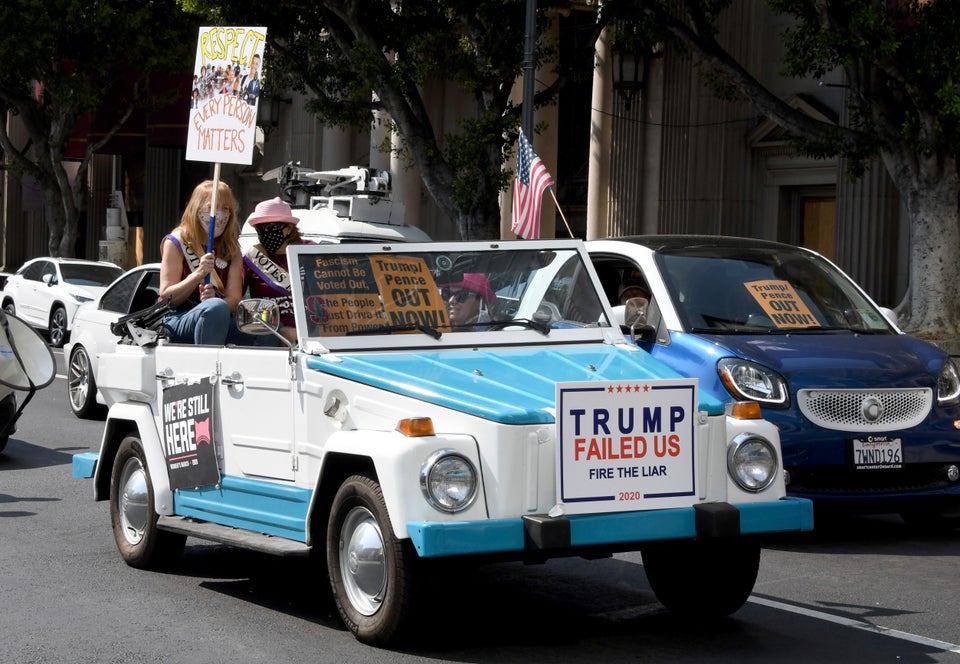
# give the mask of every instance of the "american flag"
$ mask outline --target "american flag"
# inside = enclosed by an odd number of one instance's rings
[[[542,195],[547,188],[553,185],[554,181],[540,158],[534,151],[525,134],[521,131],[518,143],[517,170],[514,185],[512,213],[512,231],[519,237],[526,239],[538,239],[540,235],[540,215]]]

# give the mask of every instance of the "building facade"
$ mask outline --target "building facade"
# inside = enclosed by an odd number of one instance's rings
[[[748,101],[719,101],[704,83],[696,59],[669,49],[643,60],[643,86],[630,98],[614,87],[610,41],[606,35],[597,44],[594,64],[561,90],[557,103],[537,111],[535,124],[547,128],[533,138],[534,147],[556,179],[556,204],[549,194],[543,202],[542,236],[591,239],[641,233],[700,233],[760,237],[810,247],[832,259],[884,306],[896,306],[907,288],[906,212],[881,165],[855,183],[845,178],[843,159],[815,160],[796,154],[773,123],[762,118]],[[376,149],[386,138],[395,144],[401,138],[385,136],[383,123],[374,122],[365,134],[320,126],[304,109],[303,99],[292,97],[282,100],[261,99],[276,111],[277,126],[263,126],[263,141],[250,166],[222,165],[221,176],[236,191],[244,217],[259,201],[280,194],[276,182],[263,180],[264,172],[292,161],[324,171],[357,164],[391,171],[395,197],[404,203],[408,220],[437,240],[456,239],[456,230],[428,197],[417,172]],[[114,191],[122,191],[127,229],[122,253],[110,256],[125,266],[158,260],[161,237],[178,223],[183,206],[196,183],[212,176],[212,164],[184,160],[187,118],[184,109],[181,146],[167,137],[160,145],[145,132],[142,151],[96,155],[90,170],[91,200],[76,255],[93,259],[103,255]],[[765,2],[735,1],[724,17],[718,39],[764,84],[797,108],[820,119],[843,123],[843,81],[834,75],[823,81],[783,79],[779,74],[783,20],[770,12]],[[15,270],[24,260],[47,253],[47,232],[36,187],[3,173],[3,270]],[[432,84],[423,89],[439,136],[451,130],[468,105],[450,85]],[[552,30],[540,38],[557,40],[561,59],[574,56],[591,24],[590,11],[554,16]],[[501,194],[501,237],[510,239],[511,190]],[[553,65],[537,72],[537,88],[552,84]],[[16,135],[16,118],[6,118]]]

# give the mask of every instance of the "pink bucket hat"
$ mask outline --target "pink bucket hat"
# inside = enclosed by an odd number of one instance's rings
[[[253,213],[248,217],[247,222],[253,226],[258,224],[274,222],[284,222],[297,224],[299,220],[292,213],[291,206],[279,197],[276,197],[257,204]]]
[[[496,296],[491,287],[488,280],[484,274],[476,273],[464,273],[462,281],[454,283],[445,284],[445,287],[452,289],[462,289],[471,291],[479,295],[488,306],[493,304],[496,300]]]

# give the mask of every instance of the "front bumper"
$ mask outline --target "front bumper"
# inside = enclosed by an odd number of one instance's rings
[[[504,554],[544,556],[559,555],[572,550],[605,548],[629,551],[628,545],[667,540],[756,535],[768,533],[808,531],[813,529],[813,505],[808,499],[787,497],[777,501],[732,505],[725,503],[709,503],[692,507],[645,511],[562,516],[554,518],[543,515],[531,515],[519,518],[455,522],[407,522],[407,530],[419,555],[426,558],[461,555],[483,555]]]

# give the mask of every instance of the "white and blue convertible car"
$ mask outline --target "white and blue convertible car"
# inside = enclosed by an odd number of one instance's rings
[[[289,556],[310,555],[324,568],[343,622],[363,642],[386,646],[413,633],[432,608],[426,580],[438,567],[508,559],[538,562],[562,556],[600,557],[623,551],[641,551],[647,580],[661,602],[674,611],[722,617],[739,609],[754,589],[764,534],[811,530],[814,520],[810,501],[785,496],[779,434],[753,401],[722,402],[626,340],[581,241],[307,245],[287,249],[298,342],[269,347],[171,345],[156,330],[157,311],[122,317],[114,327],[124,337],[113,352],[101,355],[96,378],[109,409],[99,452],[74,457],[74,475],[93,478],[94,497],[109,502],[113,532],[121,557],[133,567],[159,567],[181,555],[188,536]],[[245,331],[275,337],[277,306],[267,299],[241,302],[237,320]]]

